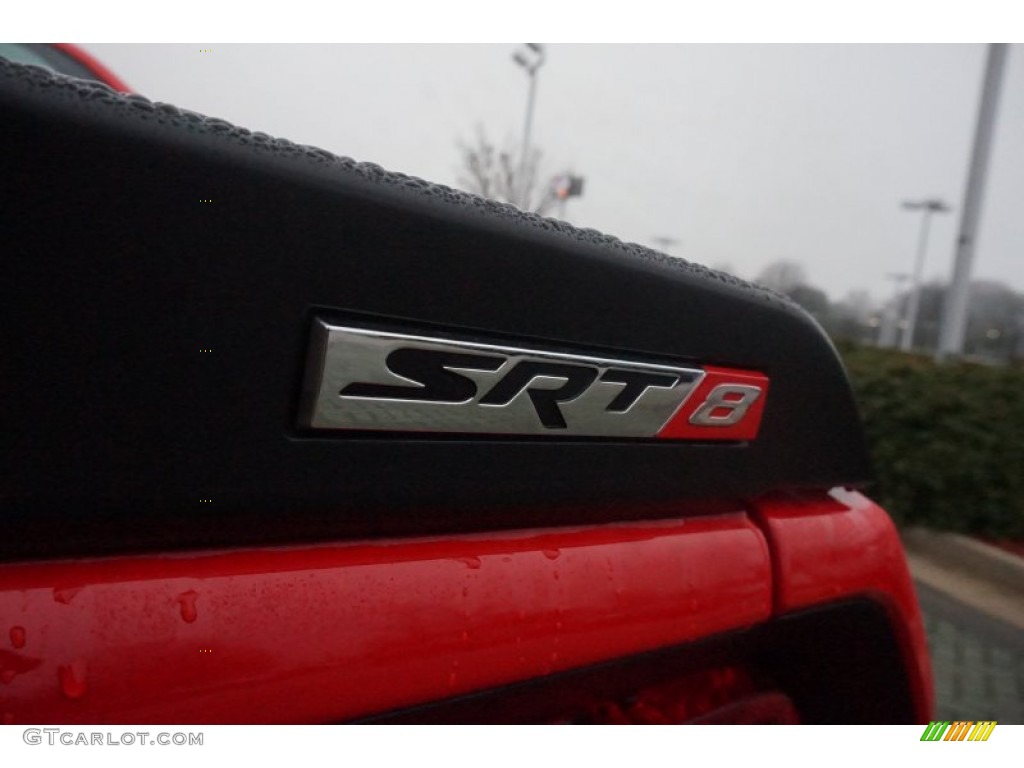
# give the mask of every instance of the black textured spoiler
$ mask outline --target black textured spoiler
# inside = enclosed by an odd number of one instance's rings
[[[826,336],[805,312],[777,294],[663,254],[500,204],[103,87],[0,60],[0,187],[4,276],[0,306],[2,430],[0,558],[561,525],[686,514],[770,491],[861,484],[869,475],[858,419],[841,363]],[[298,418],[312,334],[319,322],[670,366],[722,366],[762,372],[771,382],[759,435],[753,441],[723,442],[309,430]]]

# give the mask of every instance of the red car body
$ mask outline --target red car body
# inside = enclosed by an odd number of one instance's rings
[[[922,623],[899,537],[887,514],[855,489],[843,487],[797,488],[784,483],[752,494],[732,493],[724,477],[721,498],[620,504],[613,522],[576,523],[558,505],[530,501],[529,526],[499,525],[490,530],[318,536],[314,540],[126,551],[8,557],[0,566],[0,715],[5,723],[632,722],[929,722],[933,693]],[[127,90],[122,82],[78,48],[58,46],[115,90]]]

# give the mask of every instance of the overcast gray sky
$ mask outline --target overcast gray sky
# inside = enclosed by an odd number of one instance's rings
[[[899,210],[901,199],[939,195],[957,210],[934,220],[926,277],[946,277],[950,271],[985,56],[982,45],[550,45],[539,79],[533,138],[545,153],[542,168],[552,173],[569,168],[586,177],[585,196],[568,204],[568,220],[649,246],[656,235],[678,238],[672,254],[710,265],[728,265],[739,275],[753,279],[765,264],[783,257],[803,262],[812,281],[835,298],[862,287],[881,298],[892,292],[886,273],[909,271],[918,234],[919,216]],[[514,45],[88,45],[84,46],[140,93],[248,127],[456,187],[459,138],[471,139],[479,123],[497,141],[519,142],[524,118],[527,77],[511,60]],[[1010,46],[974,275],[1024,288],[1024,46]]]

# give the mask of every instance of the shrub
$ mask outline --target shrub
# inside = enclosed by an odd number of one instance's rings
[[[875,468],[877,482],[870,491],[898,523],[919,524],[935,528],[1000,537],[1024,537],[1024,370],[959,363],[937,365],[928,358],[894,351],[848,345],[840,345],[857,398]]]

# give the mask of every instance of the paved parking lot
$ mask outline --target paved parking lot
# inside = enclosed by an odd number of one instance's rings
[[[990,617],[918,581],[916,585],[922,609],[932,660],[936,691],[936,718],[944,720],[995,720],[1001,723],[1024,724],[1024,630]]]

